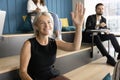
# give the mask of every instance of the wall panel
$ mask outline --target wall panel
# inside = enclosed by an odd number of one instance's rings
[[[9,34],[20,33],[21,31],[21,27],[23,27],[23,21],[22,16],[27,14],[27,9],[26,11],[27,4],[27,0],[0,0],[0,8],[1,10],[5,10],[7,12],[4,28],[4,34]],[[48,10],[53,12],[57,14],[59,14],[57,15],[61,18],[66,17],[70,20],[69,21],[71,25],[71,18],[70,13],[72,9],[72,0],[46,0],[46,4],[48,8]]]
[[[69,20],[70,25],[72,25],[70,12],[72,11],[72,0],[46,0],[46,1],[49,11],[51,11],[57,14],[59,14],[57,15],[61,18],[67,17]]]
[[[16,0],[16,10],[17,8],[16,12],[16,16],[17,20],[16,18],[17,23],[16,21],[17,26],[16,29],[16,33],[19,32],[20,32],[20,31],[23,26],[23,21],[22,16],[26,15],[27,11],[26,7],[27,9],[27,0]],[[19,5],[19,6],[18,7],[18,5]]]
[[[7,9],[8,13],[7,12],[9,24],[10,33],[15,32],[16,28],[15,26],[17,26],[16,23],[16,7],[15,3],[16,5],[16,0],[12,0],[12,3],[11,0],[8,0],[8,11]]]

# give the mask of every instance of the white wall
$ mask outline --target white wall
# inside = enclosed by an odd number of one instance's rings
[[[82,2],[85,8],[85,16],[84,25],[86,22],[86,20],[89,15],[95,14],[95,7],[97,3],[102,3],[104,1],[100,0],[72,0],[73,4],[73,11],[75,7],[75,3],[80,1],[81,2]],[[85,29],[85,24],[84,27]]]
[[[84,0],[72,0],[73,11],[75,9],[75,5],[78,1],[79,2],[83,3],[84,6]]]
[[[4,24],[6,13],[6,11],[1,11],[0,9],[0,36],[1,36],[3,32]]]

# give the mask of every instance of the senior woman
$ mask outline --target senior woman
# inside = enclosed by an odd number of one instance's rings
[[[84,17],[84,11],[83,7],[81,3],[77,3],[76,5],[75,12],[72,12],[71,14],[73,22],[76,27],[75,35],[73,43],[66,42],[62,40],[57,40],[50,38],[49,39],[49,34],[50,34],[53,27],[53,20],[50,14],[51,13],[46,12],[42,12],[38,14],[35,18],[33,22],[34,27],[35,37],[28,39],[23,45],[22,50],[21,48],[20,61],[20,76],[22,80],[69,80],[69,79],[59,74],[59,73],[54,67],[54,65],[53,65],[56,59],[56,52],[57,48],[64,50],[71,51],[75,50],[79,50],[81,46],[82,34],[82,28]]]

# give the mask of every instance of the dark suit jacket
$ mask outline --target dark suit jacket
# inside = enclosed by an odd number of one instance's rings
[[[88,16],[86,23],[86,28],[84,32],[83,30],[83,42],[91,42],[91,38],[92,40],[91,36],[91,32],[87,32],[87,30],[89,30],[93,29],[91,30],[95,29],[96,23],[96,15],[95,14],[93,15]],[[102,16],[100,22],[101,24],[102,22],[106,23],[106,19]],[[101,27],[100,26],[100,30],[102,28],[103,29],[103,27]],[[104,27],[105,28],[107,28],[107,26]],[[100,34],[102,33],[97,33]]]
[[[86,23],[86,29],[85,30],[95,29],[96,23],[96,15],[92,15],[88,16]],[[102,22],[106,23],[106,19],[102,16],[100,22],[101,24]],[[105,28],[107,28],[107,26],[104,27]],[[103,27],[99,27],[102,28],[104,28]]]

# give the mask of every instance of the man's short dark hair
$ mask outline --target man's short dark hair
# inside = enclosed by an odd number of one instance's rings
[[[101,3],[98,3],[95,8],[96,9],[98,8],[96,7],[103,5],[101,6],[105,6]]]

